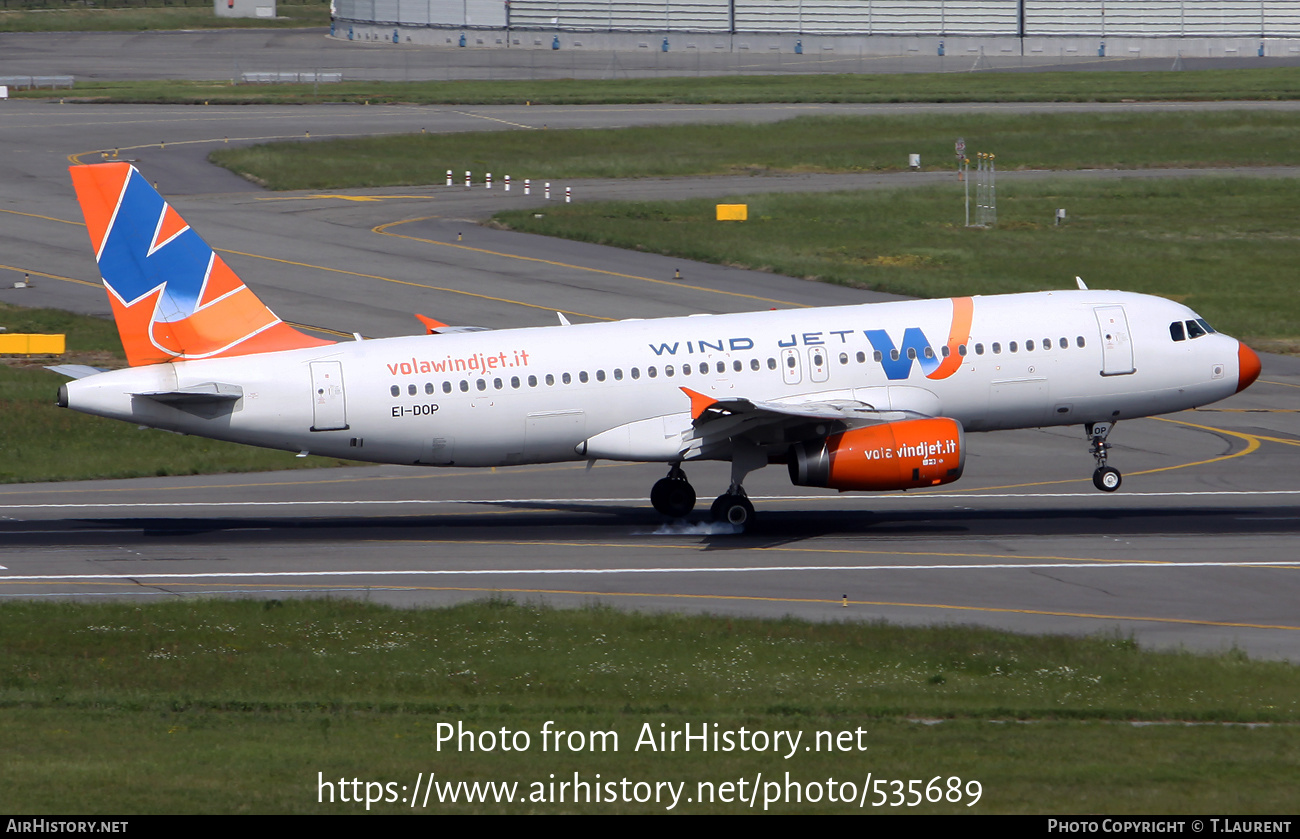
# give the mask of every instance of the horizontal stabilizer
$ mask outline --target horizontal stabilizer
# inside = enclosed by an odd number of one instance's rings
[[[488,327],[476,326],[455,326],[449,325],[423,315],[415,313],[415,317],[426,327],[426,334],[449,334],[473,332],[490,331]]]
[[[134,395],[148,398],[166,404],[189,404],[234,402],[243,397],[242,386],[224,383],[210,382],[169,391],[139,393]]]
[[[86,365],[69,364],[49,366],[44,368],[72,379],[79,379],[100,373],[105,372],[107,368],[98,368]]]

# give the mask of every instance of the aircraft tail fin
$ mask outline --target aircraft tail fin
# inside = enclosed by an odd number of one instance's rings
[[[244,355],[323,345],[333,343],[307,335],[280,320],[128,162],[113,162],[71,167],[70,172],[128,361],[134,366],[180,360]]]

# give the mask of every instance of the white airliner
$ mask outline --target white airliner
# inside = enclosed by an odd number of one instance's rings
[[[1261,371],[1258,355],[1236,339],[1217,333],[1187,306],[1157,297],[1112,291],[1076,290],[572,325],[494,331],[444,325],[428,319],[429,335],[335,343],[307,336],[277,318],[126,162],[70,169],[130,367],[81,377],[60,387],[59,404],[75,410],[184,433],[292,451],[395,464],[483,466],[604,459],[666,463],[669,473],[650,490],[651,503],[664,516],[685,517],[696,502],[681,465],[703,459],[731,461],[731,484],[712,506],[713,517],[740,525],[754,514],[742,484],[748,474],[770,463],[784,463],[795,485],[871,491],[901,490],[953,482],[962,474],[967,432],[1075,424],[1083,425],[1097,464],[1093,482],[1104,492],[1119,488],[1120,472],[1107,465],[1107,436],[1118,420],[1179,411],[1225,398],[1250,385]]]

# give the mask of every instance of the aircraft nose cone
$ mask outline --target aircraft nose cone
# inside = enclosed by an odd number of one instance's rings
[[[1237,393],[1251,385],[1258,377],[1261,371],[1261,363],[1257,354],[1244,343],[1239,342],[1238,356],[1239,364],[1239,383]]]

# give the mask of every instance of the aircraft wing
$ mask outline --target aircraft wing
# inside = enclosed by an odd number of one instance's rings
[[[893,407],[890,399],[884,398],[871,402],[856,398],[852,391],[838,391],[801,397],[796,401],[761,401],[738,397],[715,398],[684,387],[680,389],[690,398],[692,434],[685,441],[685,459],[715,456],[720,448],[730,446],[733,438],[739,437],[763,447],[784,447],[799,441],[819,438],[852,428],[931,416],[927,411]],[[887,397],[882,387],[879,396]]]
[[[851,428],[938,416],[939,400],[927,390],[910,387],[871,388],[806,394],[783,401],[765,401],[733,397],[717,398],[682,387],[683,392],[689,399],[690,410],[646,419],[611,428],[587,439],[575,449],[582,456],[615,460],[670,461],[729,457],[737,439],[777,453],[795,443],[820,439]]]

